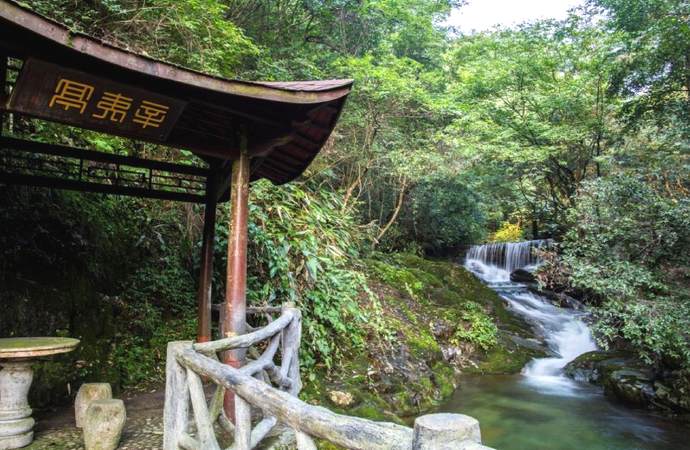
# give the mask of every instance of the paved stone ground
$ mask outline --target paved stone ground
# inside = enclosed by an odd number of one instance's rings
[[[127,420],[119,448],[121,450],[157,450],[162,449],[163,439],[163,426],[162,422],[164,393],[162,389],[157,389],[151,392],[125,394],[124,398],[127,411]],[[67,407],[54,412],[37,414],[34,441],[30,446],[26,447],[27,450],[84,450],[82,431],[74,426],[74,415],[73,408]]]
[[[162,411],[158,418],[153,417],[133,419],[128,419],[126,425],[119,448],[121,450],[157,450],[162,449],[163,439]],[[36,433],[34,442],[25,449],[31,450],[84,450],[81,430],[72,426],[55,429],[40,431]]]
[[[163,425],[162,420],[163,414],[164,392],[163,387],[147,393],[132,393],[123,395],[127,412],[127,419],[118,450],[162,450],[163,442]],[[73,407],[67,407],[53,412],[44,412],[36,414],[36,421],[34,441],[30,446],[23,448],[27,450],[84,450],[82,430],[75,427]],[[294,434],[277,429],[275,438],[270,438],[260,447],[267,450],[294,449]],[[231,437],[217,429],[217,435],[221,441],[222,447],[229,446]],[[210,396],[213,387],[207,386],[207,395]]]

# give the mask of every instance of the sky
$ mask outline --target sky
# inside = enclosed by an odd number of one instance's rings
[[[526,21],[548,18],[562,19],[566,17],[567,10],[575,6],[583,5],[584,0],[468,0],[467,4],[453,11],[446,24],[457,27],[461,33],[469,33],[473,31],[482,31],[490,29],[497,24],[505,26],[511,26]]]

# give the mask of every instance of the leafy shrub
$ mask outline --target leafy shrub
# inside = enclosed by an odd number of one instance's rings
[[[302,309],[304,324],[302,360],[308,365],[323,363],[329,368],[348,346],[358,346],[363,343],[364,325],[367,320],[367,314],[360,309],[359,298],[368,296],[366,277],[355,268],[362,238],[353,217],[342,209],[342,198],[339,194],[308,184],[294,183],[282,186],[274,186],[264,180],[252,185],[249,216],[248,302],[254,304],[280,304],[287,301],[296,302]],[[219,253],[217,260],[225,261],[225,251],[227,244],[226,220],[219,220],[217,249]],[[218,264],[216,277],[222,280],[225,264]]]
[[[578,194],[577,207],[572,210],[570,217],[573,227],[567,235],[564,244],[565,261],[573,268],[572,281],[574,285],[591,290],[594,294],[606,297],[630,298],[650,292],[668,293],[668,287],[664,279],[663,268],[671,264],[687,266],[690,256],[687,251],[690,247],[690,200],[674,201],[661,196],[642,180],[624,176],[615,176],[585,184]]]
[[[563,244],[563,262],[570,270],[570,281],[574,287],[585,290],[591,298],[603,303],[595,311],[597,321],[594,328],[602,345],[607,346],[622,340],[633,345],[642,358],[652,362],[671,361],[689,365],[690,320],[687,312],[690,305],[687,284],[688,263],[690,256],[690,203],[688,199],[674,200],[664,197],[641,179],[620,175],[601,179],[584,184],[577,197],[577,207],[572,210],[570,218],[573,225]]]
[[[492,242],[514,242],[518,241],[522,239],[524,233],[519,223],[503,222],[498,230],[491,235],[489,239]]]
[[[463,305],[463,309],[460,313],[461,317],[466,324],[458,326],[451,339],[455,345],[459,345],[463,342],[470,342],[485,351],[490,349],[498,343],[498,329],[492,318],[484,311],[480,305],[474,302],[468,302]]]
[[[628,301],[617,299],[608,299],[603,306],[595,311],[596,322],[595,330],[603,347],[608,348],[622,339],[631,344],[641,358],[648,363],[663,363],[670,366],[690,365],[690,340],[688,335],[690,328],[690,298],[679,299],[666,297],[647,300]]]

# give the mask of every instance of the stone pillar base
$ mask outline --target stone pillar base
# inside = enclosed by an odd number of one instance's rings
[[[33,440],[33,430],[28,432],[20,435],[16,435],[5,437],[0,437],[0,450],[9,450],[21,448],[29,445]]]
[[[25,361],[3,361],[0,370],[0,450],[16,449],[29,445],[33,439],[33,431],[34,421],[30,416],[32,411],[28,403],[28,394],[33,378],[33,374],[30,363]]]

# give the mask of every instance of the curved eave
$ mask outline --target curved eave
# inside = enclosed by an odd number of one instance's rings
[[[352,87],[352,80],[272,82],[230,80],[184,68],[116,47],[84,34],[72,32],[65,26],[38,14],[12,1],[0,0],[0,51],[23,60],[36,59],[181,100],[187,105],[175,128],[165,141],[156,143],[189,150],[213,164],[235,159],[238,153],[237,130],[247,130],[250,153],[255,160],[252,166],[252,179],[267,178],[276,183],[285,183],[299,176],[317,155],[332,131]]]
[[[4,0],[0,2],[0,19],[23,28],[29,33],[33,33],[62,46],[70,48],[84,55],[142,74],[195,87],[216,91],[220,93],[265,100],[302,104],[321,103],[339,98],[349,93],[353,80],[348,79],[311,82],[298,81],[292,82],[271,82],[231,80],[186,68],[122,49],[82,33],[72,31],[64,25],[43,16],[12,1]]]

